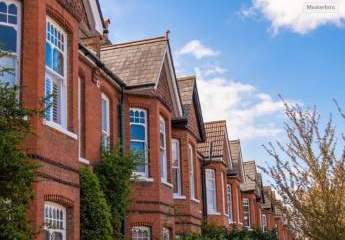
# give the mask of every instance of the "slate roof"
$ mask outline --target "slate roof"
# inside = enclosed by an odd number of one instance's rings
[[[188,76],[186,77],[182,77],[177,79],[180,95],[182,102],[183,105],[192,105],[193,101],[194,83],[195,85],[196,80],[195,76]]]
[[[223,120],[221,121],[217,121],[209,122],[205,123],[206,141],[203,143],[199,143],[198,145],[198,149],[205,158],[209,158],[210,146],[211,142],[212,144],[212,157],[215,158],[223,157],[224,149],[225,146],[224,141],[228,139],[227,138],[226,122],[227,121]],[[214,160],[218,160],[220,159],[216,159]]]
[[[256,165],[255,161],[250,161],[248,162],[243,162],[244,176],[245,180],[244,183],[241,183],[241,191],[254,191],[256,190],[257,182],[256,183],[257,177],[257,172]]]
[[[120,77],[129,87],[150,84],[154,85],[158,80],[161,70],[165,54],[168,47],[168,38],[165,36],[160,37],[119,44],[114,44],[110,46],[105,46],[101,48],[100,58],[108,68]]]
[[[231,140],[229,141],[231,153],[232,164],[234,169],[238,171],[238,170],[242,170],[240,169],[239,168],[239,164],[241,164],[241,144],[239,139],[237,140]]]

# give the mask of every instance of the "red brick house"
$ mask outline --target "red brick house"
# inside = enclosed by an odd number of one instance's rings
[[[240,226],[248,221],[249,228],[260,225],[260,208],[257,201],[260,197],[260,177],[256,173],[255,163],[243,163],[239,140],[229,141],[225,120],[204,124],[199,100],[196,77],[177,78],[175,72],[168,36],[154,38],[113,45],[107,38],[109,21],[104,21],[98,0],[0,0],[0,42],[11,55],[0,59],[0,65],[16,69],[14,74],[1,76],[8,84],[21,84],[20,99],[28,108],[40,108],[42,100],[46,98],[47,110],[44,116],[30,119],[35,134],[26,143],[26,149],[32,159],[40,164],[38,176],[34,183],[34,199],[28,214],[39,240],[48,239],[80,239],[80,201],[79,170],[82,165],[93,167],[100,161],[101,148],[116,144],[124,144],[125,150],[142,153],[145,161],[139,165],[133,175],[135,186],[132,206],[126,220],[126,235],[133,239],[172,239],[177,235],[199,231],[203,220],[227,227],[233,224]],[[275,213],[275,224],[283,237],[286,231],[280,217]],[[47,223],[57,223],[48,229]]]
[[[228,134],[226,125],[226,121],[205,122],[206,142],[198,144],[198,148],[204,158],[204,167],[205,191],[204,209],[207,222],[209,222],[220,226],[229,227],[229,222],[231,222],[228,211],[231,210],[228,206],[227,195],[227,173],[229,168],[232,169],[232,166],[230,150],[230,146],[228,138]]]
[[[240,185],[244,180],[243,160],[240,140],[229,140],[230,146],[232,164],[232,168],[228,168],[227,175],[227,195],[229,218],[229,223],[236,226],[238,228],[242,228],[243,224],[242,220],[243,218],[242,197]]]
[[[244,181],[241,185],[242,198],[243,220],[243,227],[248,229],[261,228],[261,209],[260,202],[262,198],[261,187],[261,179],[260,175],[258,175],[255,161],[243,162],[244,176]]]
[[[150,236],[155,239],[163,238],[170,239],[175,235],[174,196],[171,147],[172,143],[172,119],[180,119],[184,116],[171,54],[168,37],[164,36],[156,38],[106,46],[101,48],[101,60],[126,83],[126,87],[124,99],[125,103],[124,119],[125,117],[124,133],[127,150],[143,153],[145,157],[145,162],[136,167],[136,181],[133,199],[133,205],[127,219],[127,235],[135,239],[140,239],[144,236]],[[191,145],[195,163],[196,155],[195,146]]]
[[[173,167],[174,185],[175,217],[176,231],[177,236],[193,232],[200,232],[202,221],[202,190],[201,173],[202,159],[197,150],[197,144],[203,142],[205,138],[205,132],[201,109],[198,96],[197,83],[195,76],[189,76],[178,79],[178,84],[182,101],[184,113],[184,117],[180,119],[173,119],[173,147],[172,152],[173,158],[172,169]]]
[[[262,219],[261,223],[261,227],[263,231],[271,231],[275,229],[275,221],[274,204],[273,204],[275,200],[274,193],[271,188],[271,187],[266,186],[264,187],[263,188],[263,203],[261,206],[262,213],[261,218]]]

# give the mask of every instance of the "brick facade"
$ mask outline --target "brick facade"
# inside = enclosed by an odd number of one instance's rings
[[[44,95],[46,72],[45,66],[46,22],[47,15],[67,33],[67,47],[66,110],[67,121],[66,128],[55,127],[40,117],[30,119],[35,133],[25,144],[27,153],[41,166],[33,186],[35,194],[28,216],[38,234],[36,239],[43,240],[44,213],[45,203],[54,203],[66,209],[66,239],[80,240],[80,209],[79,168],[84,165],[93,167],[100,161],[102,138],[102,94],[109,98],[110,136],[110,143],[114,145],[120,143],[122,137],[126,151],[130,151],[130,124],[129,113],[131,108],[145,109],[147,113],[147,122],[148,176],[135,180],[131,206],[126,221],[126,234],[130,237],[134,226],[145,226],[150,228],[152,239],[160,239],[164,228],[169,230],[171,238],[190,232],[200,232],[203,220],[228,228],[234,226],[243,227],[243,213],[242,198],[250,199],[251,222],[253,228],[261,225],[261,206],[255,194],[242,191],[240,187],[243,182],[242,169],[242,160],[235,163],[229,144],[225,121],[220,121],[220,138],[215,139],[216,150],[209,155],[209,138],[205,131],[195,77],[176,79],[170,48],[168,36],[124,44],[101,46],[105,40],[90,20],[98,16],[90,16],[92,10],[79,0],[22,0],[22,30],[20,82],[23,87],[20,97],[26,107],[39,109]],[[218,210],[211,214],[204,212],[207,208],[205,200],[207,190],[203,184],[205,169],[215,169],[216,205]],[[176,138],[180,144],[181,196],[174,195],[171,140]],[[166,124],[167,181],[162,181],[160,155],[160,120],[162,116]],[[287,239],[288,234],[280,218],[273,211],[262,210],[268,217],[268,229],[278,227],[280,239]],[[231,185],[232,195],[232,221],[228,215],[227,185]],[[194,198],[192,192],[191,176],[194,181]],[[144,51],[139,54],[129,55],[137,51]],[[239,168],[234,172],[235,165]]]

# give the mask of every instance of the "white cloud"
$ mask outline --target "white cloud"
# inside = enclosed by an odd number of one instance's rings
[[[268,94],[261,92],[251,85],[229,80],[224,78],[214,78],[206,79],[205,72],[201,71],[199,67],[195,69],[198,79],[198,86],[199,94],[203,111],[203,116],[205,121],[210,121],[223,119],[227,120],[229,127],[229,133],[231,138],[240,138],[244,140],[271,137],[275,137],[282,133],[280,122],[284,107],[282,100],[275,100]]]
[[[182,47],[180,51],[179,52],[178,51],[179,55],[192,54],[195,58],[200,59],[219,55],[219,52],[216,51],[203,45],[199,40],[192,40]]]
[[[224,68],[219,66],[210,66],[212,67],[208,67],[205,71],[204,75],[207,76],[219,74],[223,74],[228,71],[227,70],[227,69]]]
[[[244,17],[254,17],[259,13],[264,15],[271,23],[271,30],[275,35],[281,29],[285,28],[301,34],[305,34],[310,32],[321,26],[329,24],[339,27],[343,27],[345,22],[345,0],[252,0],[252,7],[244,9],[241,12]]]

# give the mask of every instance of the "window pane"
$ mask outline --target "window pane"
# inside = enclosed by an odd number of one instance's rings
[[[11,4],[8,9],[8,13],[13,15],[17,15],[17,8],[15,4]]]
[[[145,140],[145,127],[141,125],[132,124],[130,130],[131,139],[140,140]]]
[[[61,122],[61,84],[58,82],[54,82],[53,85],[53,101],[52,105],[53,117],[53,121],[60,124]]]
[[[101,105],[102,109],[102,130],[106,132],[109,132],[109,128],[108,124],[109,120],[109,114],[108,109],[109,111],[108,102],[104,99],[102,99],[102,107]]]
[[[0,13],[7,13],[7,6],[4,2],[0,2]]]
[[[52,49],[50,44],[48,43],[46,43],[46,50],[45,54],[46,64],[48,67],[53,68],[52,65]]]
[[[8,15],[8,23],[13,24],[17,24],[17,16],[14,16]]]
[[[6,24],[7,20],[7,15],[5,14],[0,13],[0,22],[5,22]]]
[[[3,51],[4,50],[10,52],[16,52],[17,48],[17,33],[15,29],[13,27],[0,25],[0,45]]]
[[[15,75],[16,67],[16,57],[14,56],[6,56],[0,58],[0,69],[7,69],[7,70],[0,73],[0,81],[7,83],[12,86],[15,85],[16,81],[16,73]]]

